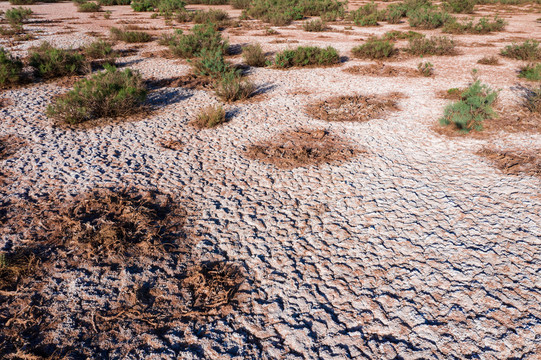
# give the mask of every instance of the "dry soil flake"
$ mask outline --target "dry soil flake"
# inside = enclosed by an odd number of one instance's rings
[[[324,130],[317,130],[302,129],[286,131],[280,134],[275,138],[252,145],[246,151],[246,155],[250,158],[274,165],[279,168],[285,169],[313,165],[319,165],[325,163],[332,163],[345,161],[365,151],[356,149],[340,138],[330,134]]]
[[[400,110],[398,106],[398,99],[403,98],[403,95],[398,93],[392,93],[384,96],[374,95],[365,96],[361,95],[340,96],[321,101],[308,105],[306,109],[308,114],[320,120],[329,121],[336,121],[363,122],[382,117],[390,111],[396,111]]]

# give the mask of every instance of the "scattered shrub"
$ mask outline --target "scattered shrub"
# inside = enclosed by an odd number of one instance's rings
[[[203,109],[198,115],[196,120],[191,123],[199,129],[206,128],[212,128],[222,124],[226,121],[226,114],[224,109],[222,105],[218,106],[209,106]]]
[[[431,55],[451,55],[455,54],[455,45],[453,40],[447,37],[443,36],[435,36],[428,38],[418,38],[410,39],[408,47],[405,49],[410,53],[418,56]]]
[[[337,50],[330,46],[324,49],[317,47],[299,47],[294,50],[285,50],[276,54],[274,65],[279,68],[286,68],[296,66],[320,66],[337,64],[340,60]]]
[[[303,23],[303,29],[308,32],[321,32],[326,30],[326,26],[324,22],[319,19],[314,20],[308,21]]]
[[[531,61],[541,60],[541,50],[539,47],[539,42],[535,40],[527,40],[522,44],[518,44],[514,43],[505,47],[501,52],[501,55],[504,56],[520,60]]]
[[[152,36],[148,33],[140,31],[128,31],[124,30],[114,27],[110,28],[111,37],[115,40],[122,41],[128,43],[135,43],[148,42],[152,40]]]
[[[523,78],[534,81],[540,81],[541,79],[541,63],[537,63],[539,64],[529,64],[526,66],[521,68],[519,75],[520,78]]]
[[[108,11],[105,11],[104,15],[104,19],[108,20],[109,19],[110,19],[112,12],[110,10],[106,10]]]
[[[417,9],[408,11],[407,16],[409,20],[409,24],[411,27],[425,29],[433,29],[441,27],[446,23],[452,18],[447,12],[435,10],[431,7],[422,7]]]
[[[526,96],[524,105],[529,111],[537,113],[541,113],[541,87],[539,87],[539,88],[528,91],[527,96]]]
[[[495,117],[496,113],[491,107],[496,100],[498,95],[498,91],[493,90],[488,86],[480,82],[480,80],[476,80],[473,84],[468,87],[461,95],[461,100],[449,105],[445,108],[444,115],[440,120],[440,124],[446,126],[452,124],[458,129],[463,132],[468,132],[474,129],[478,131],[483,129],[483,121]]]
[[[477,62],[478,64],[489,65],[498,65],[500,64],[499,60],[496,56],[492,56],[488,57],[489,56],[484,56],[484,57],[478,60]]]
[[[78,11],[81,12],[97,12],[101,11],[101,6],[99,3],[91,2],[84,2],[79,4],[78,5]]]
[[[467,14],[473,13],[474,8],[478,1],[474,0],[445,0],[443,3],[444,7],[449,11],[455,13],[469,13]]]
[[[13,57],[8,51],[1,47],[0,48],[0,87],[4,87],[4,86],[18,83],[20,81],[22,72],[23,66],[22,62],[18,59]]]
[[[473,19],[468,20],[460,22],[455,18],[453,18],[445,24],[442,30],[446,33],[460,34],[464,33],[477,34],[485,34],[498,31],[503,31],[507,23],[501,18],[496,15],[492,21],[485,17],[480,18],[476,24]]]
[[[429,77],[433,75],[434,73],[434,67],[432,63],[428,62],[422,62],[418,64],[418,70],[420,74],[426,77]]]
[[[195,12],[192,16],[192,20],[197,24],[212,23],[218,26],[224,26],[228,24],[230,20],[229,15],[224,10],[218,9],[210,9],[207,11],[199,11]]]
[[[87,64],[84,59],[83,55],[79,54],[72,50],[67,50],[55,48],[48,42],[43,42],[39,47],[30,49],[29,60],[29,64],[41,78],[51,78],[82,73],[87,69]]]
[[[198,57],[192,61],[191,60],[192,70],[196,76],[204,76],[209,77],[213,79],[217,79],[223,76],[223,74],[232,72],[236,72],[229,63],[225,62],[223,54],[219,49],[202,49],[199,53]]]
[[[76,124],[97,118],[125,116],[135,112],[141,107],[146,98],[147,91],[140,75],[127,68],[121,72],[111,65],[106,65],[106,70],[97,74],[88,79],[83,79],[74,84],[74,89],[56,100],[54,104],[49,106],[47,110],[47,115],[57,120],[71,124]]]
[[[234,9],[247,9],[249,6],[251,2],[251,0],[231,0],[230,2]]]
[[[150,0],[135,0],[131,2],[131,6],[134,11],[137,12],[147,12],[154,11],[155,5],[156,5],[156,1]]]
[[[124,5],[130,5],[132,1],[130,0],[98,0],[98,3],[103,6],[107,6]]]
[[[395,31],[386,32],[381,39],[386,40],[391,40],[391,41],[408,39],[419,38],[425,37],[425,35],[414,31],[410,31],[404,32],[395,30]]]
[[[255,44],[250,44],[244,47],[242,52],[245,63],[250,66],[255,67],[261,67],[265,66],[266,62],[266,58],[261,46],[258,42]]]
[[[353,48],[352,52],[355,57],[360,58],[381,59],[388,58],[392,56],[398,52],[394,47],[394,44],[387,40],[383,40],[378,38],[370,38],[366,43],[359,46]]]
[[[341,2],[337,0],[253,0],[248,8],[243,12],[249,16],[264,21],[276,26],[281,26],[290,24],[294,20],[300,20],[305,16],[323,16],[330,13],[334,18],[343,16],[345,9],[345,2]]]
[[[246,99],[250,97],[254,94],[255,90],[255,85],[251,82],[243,79],[235,72],[228,72],[223,74],[221,78],[216,83],[214,88],[217,96],[226,102],[232,102]]]
[[[159,10],[160,15],[164,16],[168,18],[170,17],[176,12],[185,10],[185,6],[186,4],[184,1],[180,0],[159,0],[157,4],[158,12]]]
[[[373,2],[364,5],[349,14],[350,19],[358,26],[378,26],[378,20],[385,20],[385,12],[381,12],[377,10],[377,5]]]
[[[9,0],[9,3],[12,5],[31,5],[36,3],[38,1],[34,0]]]
[[[28,8],[18,7],[19,8],[14,8],[6,10],[4,14],[5,19],[9,24],[13,28],[18,30],[22,29],[23,22],[30,18],[32,14],[32,10]]]
[[[102,40],[97,40],[84,48],[83,51],[86,56],[91,59],[102,59],[105,63],[114,64],[116,60],[117,54],[113,49],[113,44],[109,42]]]
[[[218,32],[212,24],[205,24],[203,25],[195,25],[192,29],[191,34],[184,34],[180,31],[173,35],[163,37],[161,43],[167,45],[175,56],[183,58],[191,58],[199,56],[200,52],[204,49],[211,50],[209,51],[217,50],[223,54],[228,50],[228,42],[222,38],[220,32]]]

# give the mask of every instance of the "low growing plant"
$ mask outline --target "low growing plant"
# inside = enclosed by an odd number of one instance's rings
[[[222,105],[218,106],[209,106],[203,109],[198,115],[196,120],[191,123],[195,126],[200,129],[205,128],[212,128],[222,124],[226,122],[226,113]]]
[[[536,63],[538,64],[529,64],[524,67],[521,68],[519,75],[520,78],[524,78],[528,80],[535,81],[541,81],[541,63]]]
[[[101,6],[99,3],[93,2],[84,2],[79,4],[78,5],[78,11],[81,12],[97,12],[101,11]]]
[[[223,10],[219,9],[210,9],[207,11],[198,11],[193,14],[192,19],[196,24],[200,24],[211,23],[216,24],[218,27],[227,25],[230,20],[228,13]]]
[[[445,36],[435,36],[428,38],[418,38],[410,39],[408,47],[405,50],[413,55],[421,56],[428,55],[451,55],[455,54],[455,44],[453,40]]]
[[[1,47],[0,48],[0,87],[3,87],[7,85],[17,84],[20,80],[22,75],[23,63],[18,59],[12,56],[8,51]]]
[[[156,2],[158,1],[150,0],[135,0],[131,2],[131,6],[134,11],[137,12],[149,12],[154,11],[155,6],[156,8]]]
[[[484,56],[484,57],[478,60],[477,62],[478,64],[489,65],[498,65],[500,64],[499,59],[495,56]]]
[[[228,42],[222,38],[220,32],[217,31],[213,25],[214,24],[194,25],[190,34],[184,34],[180,31],[174,34],[163,37],[161,43],[168,46],[171,51],[175,56],[183,58],[191,58],[199,56],[199,55],[203,49],[211,51],[217,50],[224,54],[228,48]]]
[[[396,31],[390,31],[385,33],[382,37],[383,40],[389,40],[393,41],[398,40],[403,40],[407,39],[407,40],[415,38],[420,38],[425,37],[425,35],[418,32],[413,31],[409,31],[405,32],[394,30]]]
[[[485,17],[481,18],[476,22],[472,19],[461,22],[454,18],[446,23],[443,28],[442,31],[446,33],[460,34],[464,33],[477,34],[487,34],[491,32],[503,31],[507,23],[501,18],[496,15],[492,21]]]
[[[541,87],[536,88],[538,89],[533,89],[529,90],[525,99],[525,103],[524,104],[527,109],[532,112],[536,113],[541,114]]]
[[[42,78],[51,78],[84,73],[87,69],[87,63],[82,55],[72,50],[68,50],[55,48],[48,42],[44,42],[38,47],[30,49],[29,54],[29,65],[34,68],[35,72]]]
[[[411,27],[425,29],[435,29],[444,26],[452,17],[448,13],[444,11],[436,10],[431,7],[422,7],[417,9],[408,11],[407,16],[409,20],[409,24]]]
[[[445,0],[443,3],[444,8],[445,8],[449,11],[455,13],[465,13],[469,14],[473,13],[475,5],[477,4],[477,0]]]
[[[264,67],[266,64],[266,57],[264,53],[260,44],[256,43],[257,44],[250,44],[244,47],[242,53],[245,63],[250,66],[255,67]]]
[[[428,62],[422,62],[418,64],[418,69],[419,73],[423,76],[428,77],[432,76],[434,73],[434,67],[432,63]]]
[[[109,42],[102,40],[98,40],[83,48],[83,52],[88,58],[93,59],[100,59],[105,61],[106,63],[113,64],[115,63],[116,57],[119,55],[113,49],[113,44]]]
[[[221,99],[226,102],[233,102],[247,99],[253,95],[255,91],[255,85],[251,82],[243,79],[235,72],[228,72],[223,74],[221,78],[215,83],[214,89],[217,96]]]
[[[512,43],[514,44],[506,46],[501,52],[502,57],[503,56],[526,61],[534,61],[541,60],[541,49],[539,46],[540,43],[536,40],[527,40],[521,44]]]
[[[117,40],[122,41],[128,43],[137,43],[148,42],[152,40],[152,36],[148,33],[140,31],[129,31],[121,29],[114,27],[110,29],[111,36],[113,40]]]
[[[296,66],[323,66],[336,64],[340,62],[340,58],[337,50],[330,46],[326,48],[312,47],[299,47],[293,50],[285,50],[276,54],[274,61],[274,66],[281,68],[286,68]]]
[[[33,13],[31,9],[27,8],[20,7],[14,8],[6,10],[4,14],[5,19],[9,24],[13,28],[18,30],[22,29],[23,22],[29,19]]]
[[[326,25],[323,21],[319,19],[314,19],[316,20],[311,20],[303,23],[303,27],[304,31],[311,32],[321,32],[326,30]]]
[[[231,72],[238,76],[238,73],[229,63],[225,62],[223,54],[220,50],[216,49],[212,50],[202,49],[198,57],[190,61],[192,66],[192,70],[195,75],[200,76],[209,77],[213,79],[217,79],[221,78],[225,74]]]
[[[383,40],[375,37],[369,39],[366,43],[353,48],[352,51],[353,55],[358,58],[383,59],[388,58],[392,56],[398,52],[394,47],[394,44],[387,40]]]

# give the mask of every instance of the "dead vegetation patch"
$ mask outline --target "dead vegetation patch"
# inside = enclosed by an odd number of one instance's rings
[[[405,67],[392,66],[381,63],[376,64],[364,65],[359,65],[348,67],[342,71],[357,75],[361,75],[381,77],[395,77],[399,76],[412,77],[418,77],[422,76],[420,72],[416,69]]]
[[[252,145],[247,148],[246,153],[248,158],[261,161],[275,166],[282,169],[288,169],[305,166],[318,165],[326,163],[340,163],[358,155],[364,151],[351,146],[350,144],[338,137],[329,133],[324,130],[301,129],[286,131],[279,134],[275,137]]]
[[[405,96],[400,93],[392,93],[385,95],[372,95],[366,96],[362,95],[340,96],[317,102],[306,107],[306,110],[309,115],[320,120],[329,121],[347,121],[364,122],[376,118],[381,118],[390,112],[401,110],[398,106],[398,100]]]
[[[184,148],[184,144],[182,141],[173,139],[162,139],[158,141],[158,145],[162,147],[170,150],[179,151],[183,149]]]
[[[507,175],[514,175],[525,174],[531,176],[541,177],[541,148],[525,151],[527,150],[499,150],[484,148],[476,153],[486,158],[492,162],[495,166]]]
[[[10,135],[6,136],[0,136],[0,160],[6,159],[15,154],[19,149],[25,145],[25,141],[16,136]]]

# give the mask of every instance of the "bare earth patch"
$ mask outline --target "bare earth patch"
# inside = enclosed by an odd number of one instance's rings
[[[513,175],[525,174],[527,175],[541,177],[541,149],[523,150],[497,150],[486,148],[481,149],[477,154],[484,157],[493,162],[496,167],[506,174]]]
[[[372,95],[366,96],[362,95],[342,96],[335,97],[309,105],[305,108],[309,115],[320,120],[331,121],[347,121],[364,122],[376,118],[380,118],[386,114],[393,111],[399,111],[398,103],[398,99],[405,97],[399,93],[392,93],[387,95]]]
[[[301,129],[297,130],[287,131],[280,134],[275,138],[252,145],[246,151],[246,155],[250,158],[274,165],[279,168],[284,169],[313,165],[319,165],[325,163],[339,163],[347,160],[364,152],[353,147],[339,137],[330,134],[324,130]]]

